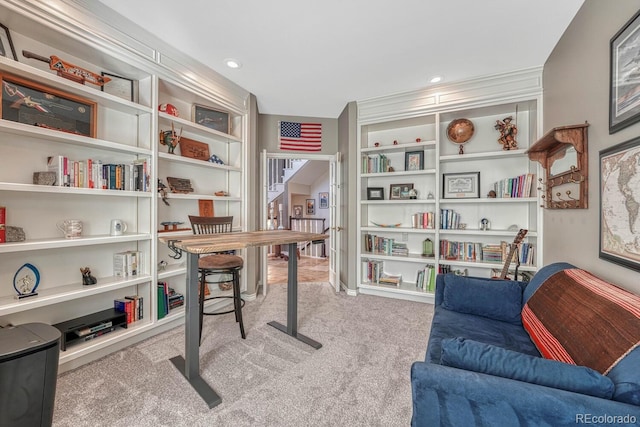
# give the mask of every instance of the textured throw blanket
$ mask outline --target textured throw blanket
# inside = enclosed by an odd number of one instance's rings
[[[581,269],[567,269],[559,272],[549,277],[536,291],[524,306],[522,313],[523,324],[536,346],[544,357],[568,363],[589,367],[606,375],[623,357],[640,344],[640,297],[604,281]]]

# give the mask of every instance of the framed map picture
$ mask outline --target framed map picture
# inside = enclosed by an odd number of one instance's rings
[[[600,151],[600,234],[599,257],[632,269],[640,271],[640,225],[640,137],[628,141]]]

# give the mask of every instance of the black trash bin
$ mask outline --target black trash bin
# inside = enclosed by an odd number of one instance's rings
[[[59,358],[59,345],[61,334],[59,330],[49,325],[40,322],[0,328],[0,426],[48,426],[52,424]]]

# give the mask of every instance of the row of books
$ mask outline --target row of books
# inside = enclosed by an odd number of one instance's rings
[[[388,238],[368,233],[364,235],[364,247],[367,252],[399,256],[408,256],[409,251],[406,243],[397,242],[392,238]]]
[[[534,182],[535,174],[527,173],[512,178],[508,178],[495,182],[493,186],[497,198],[526,198],[531,197],[532,189]]]
[[[461,215],[451,209],[440,209],[440,229],[458,229],[461,221]]]
[[[435,229],[435,212],[418,212],[412,215],[412,227],[422,229]]]
[[[457,241],[440,240],[440,259],[474,262],[478,261],[502,263],[506,260],[510,250],[510,244],[504,241],[499,244],[484,244],[477,242],[461,242]],[[519,244],[516,254],[521,265],[534,265],[535,261],[535,246],[530,243],[524,242]]]
[[[111,163],[104,163],[100,160],[89,159],[80,161],[76,161],[61,155],[56,155],[47,157],[47,171],[55,172],[56,176],[55,185],[69,187],[135,191],[150,191],[150,162],[146,159],[141,159],[128,163],[115,164]]]
[[[362,173],[375,173],[388,172],[390,168],[390,162],[386,155],[382,154],[377,154],[373,155],[366,155],[362,157]]]
[[[398,287],[402,284],[402,274],[392,274],[384,272],[384,262],[380,260],[365,260],[363,263],[363,278],[368,282],[377,284],[390,285]]]
[[[157,294],[158,298],[157,303],[158,307],[158,319],[164,318],[173,309],[180,306],[184,305],[184,296],[181,294],[176,292],[173,288],[169,287],[168,283],[163,281],[164,282],[158,282],[157,287]]]
[[[140,274],[140,269],[142,265],[142,251],[135,251],[131,250],[131,251],[120,252],[113,255],[113,261],[114,277],[122,277],[135,276]]]
[[[123,298],[114,300],[114,309],[119,312],[126,313],[126,321],[128,325],[143,318],[144,314],[143,297],[136,295],[131,296],[126,296]]]
[[[432,265],[428,265],[418,271],[416,279],[416,287],[417,287],[425,291],[431,292],[435,292],[435,284],[436,280],[437,270],[436,266]]]

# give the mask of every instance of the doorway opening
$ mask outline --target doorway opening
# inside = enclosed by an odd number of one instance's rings
[[[267,229],[283,228],[316,233],[327,233],[331,226],[330,222],[329,195],[331,183],[330,162],[322,156],[301,154],[301,155],[281,157],[277,155],[269,156],[266,160],[267,169],[266,180],[266,197]],[[314,246],[309,242],[299,243],[297,254],[289,254],[287,248],[276,245],[267,247],[267,268],[266,281],[268,285],[287,282],[288,256],[298,256],[298,282],[329,282],[329,253],[328,242]]]

